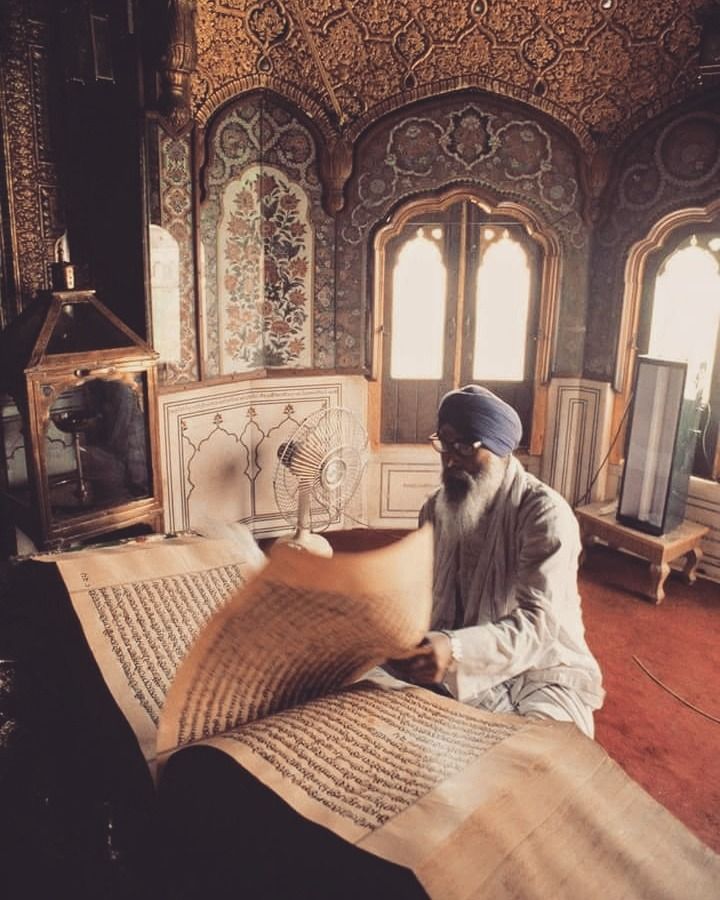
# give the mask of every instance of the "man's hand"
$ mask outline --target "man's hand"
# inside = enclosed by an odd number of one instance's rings
[[[452,650],[449,637],[441,632],[429,632],[413,653],[400,659],[388,660],[387,664],[393,675],[405,681],[421,685],[437,684],[442,682],[452,660]]]

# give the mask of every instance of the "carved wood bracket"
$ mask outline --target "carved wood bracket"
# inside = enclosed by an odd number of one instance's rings
[[[345,203],[344,188],[352,172],[353,160],[353,146],[345,137],[340,137],[330,145],[321,156],[321,177],[324,189],[324,204],[326,211],[329,215],[334,215],[343,209]]]
[[[195,23],[197,10],[197,0],[167,0],[167,40],[160,64],[161,90],[159,101],[160,112],[168,129],[175,134],[185,130],[189,126],[191,117],[191,99],[190,78],[197,65],[197,47]]]

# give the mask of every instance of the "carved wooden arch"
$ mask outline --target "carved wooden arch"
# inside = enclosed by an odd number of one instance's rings
[[[615,435],[623,426],[626,411],[629,403],[638,348],[637,343],[643,285],[647,263],[652,254],[663,248],[677,230],[685,226],[710,224],[720,216],[720,197],[705,206],[680,209],[666,215],[653,225],[646,237],[633,245],[630,249],[625,269],[625,292],[618,338],[613,386],[616,393],[613,408],[613,420],[611,434]],[[613,464],[621,464],[624,441],[620,439],[615,442],[610,459]]]
[[[466,200],[473,203],[490,215],[505,215],[520,223],[530,237],[539,244],[543,252],[543,263],[540,277],[537,343],[533,384],[534,391],[532,427],[528,450],[531,455],[540,455],[543,449],[552,351],[559,301],[560,242],[555,232],[539,218],[533,210],[513,201],[496,202],[467,185],[412,200],[402,205],[384,226],[375,233],[373,245],[374,267],[372,322],[372,368],[369,389],[369,424],[373,441],[379,444],[382,382],[382,349],[384,314],[385,248],[389,240],[398,234],[410,218],[420,213],[446,209],[457,201]]]

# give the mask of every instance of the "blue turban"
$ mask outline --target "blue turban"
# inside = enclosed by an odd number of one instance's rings
[[[477,385],[471,384],[462,388],[451,391],[442,398],[438,411],[438,428],[447,423],[468,441],[482,441],[483,446],[499,456],[505,456],[514,451],[519,444],[522,434],[522,425],[518,414],[511,406],[487,389]]]

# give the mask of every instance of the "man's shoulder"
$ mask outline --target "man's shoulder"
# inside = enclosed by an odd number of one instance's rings
[[[434,522],[435,509],[438,496],[442,488],[438,487],[425,500],[420,509],[418,518],[420,526],[427,522]]]
[[[539,516],[544,516],[561,519],[574,520],[575,516],[569,503],[559,492],[533,474],[524,471],[524,482],[521,500],[521,507],[530,514],[534,513]]]
[[[530,476],[525,486],[517,517],[517,537],[522,544],[527,540],[534,542],[541,540],[545,546],[565,546],[570,553],[579,547],[579,525],[571,507],[565,498],[557,491],[534,476]]]

